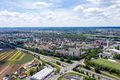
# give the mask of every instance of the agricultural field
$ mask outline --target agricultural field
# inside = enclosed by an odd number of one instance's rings
[[[120,71],[120,64],[119,63],[110,61],[106,59],[98,59],[91,61],[94,62],[96,64],[106,67]]]
[[[8,50],[1,52],[0,53],[0,80],[2,80],[2,79],[5,75],[9,73],[13,73],[22,65],[33,60],[34,58],[34,57],[28,54],[26,54],[22,52],[17,50],[14,50],[10,49],[12,50]]]

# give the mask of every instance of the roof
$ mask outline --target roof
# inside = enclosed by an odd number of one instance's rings
[[[33,79],[42,80],[43,79],[54,71],[54,69],[50,68],[46,68],[48,67],[45,68],[32,76],[31,78]]]
[[[114,49],[109,49],[112,51],[120,54],[120,50]]]

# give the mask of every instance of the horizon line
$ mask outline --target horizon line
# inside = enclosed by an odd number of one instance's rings
[[[67,28],[72,27],[79,27],[77,28],[82,27],[87,27],[85,28],[92,27],[99,27],[97,28],[102,27],[120,27],[120,26],[8,26],[10,27],[6,26],[0,26],[0,28],[59,28],[63,27]]]

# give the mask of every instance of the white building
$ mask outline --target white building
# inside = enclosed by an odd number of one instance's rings
[[[113,57],[112,53],[106,52],[102,52],[104,53],[100,53],[98,54],[100,58],[112,58]]]
[[[32,76],[31,79],[34,80],[43,80],[48,77],[52,72],[53,74],[54,69],[52,68],[46,68],[48,67],[45,68]]]
[[[120,54],[120,50],[114,49],[110,49],[108,50],[112,52],[112,54]]]

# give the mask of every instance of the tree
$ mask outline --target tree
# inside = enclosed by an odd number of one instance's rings
[[[30,74],[31,76],[35,73],[34,72],[33,70],[30,70]]]
[[[90,66],[89,65],[85,65],[84,67],[89,70],[90,70]]]
[[[38,66],[36,69],[37,73],[39,70]]]
[[[40,56],[38,56],[39,61],[40,60]]]
[[[61,65],[61,63],[57,61],[56,60],[56,64]]]
[[[115,59],[120,59],[120,54],[116,54],[112,57]]]
[[[64,58],[60,58],[60,61],[64,61]]]
[[[71,63],[71,59],[69,57],[66,61],[66,62]]]
[[[118,50],[120,49],[119,46],[119,45],[114,48]]]
[[[95,70],[96,73],[100,73],[99,69],[96,67]]]

